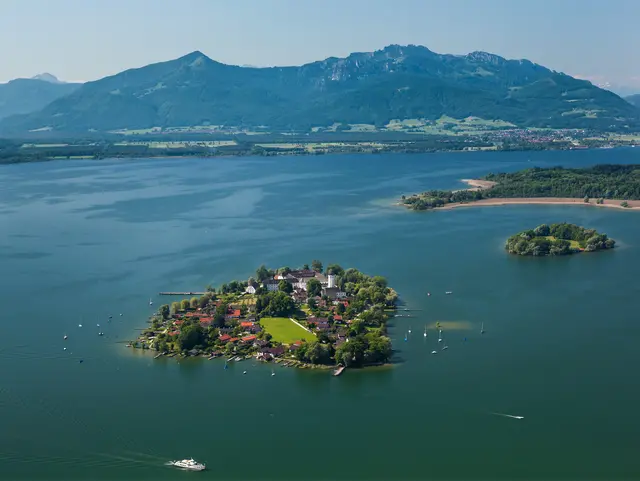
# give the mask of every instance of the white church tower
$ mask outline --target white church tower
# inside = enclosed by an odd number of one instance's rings
[[[330,274],[327,277],[327,286],[328,288],[332,288],[336,287],[335,276],[336,275]]]

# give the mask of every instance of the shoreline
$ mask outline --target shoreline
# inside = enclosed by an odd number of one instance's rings
[[[623,210],[640,210],[640,200],[626,200],[628,207],[622,207],[620,203],[626,201],[623,199],[604,199],[603,204],[597,204],[594,198],[587,202],[580,198],[557,197],[525,197],[521,198],[492,198],[466,202],[462,202],[446,204],[440,207],[436,207],[428,210],[449,210],[464,207],[485,207],[511,205],[576,205],[611,208]],[[498,183],[479,179],[459,179],[471,187],[464,189],[458,189],[458,191],[464,190],[473,191],[486,190],[490,189]],[[409,207],[401,201],[394,204],[409,208]]]

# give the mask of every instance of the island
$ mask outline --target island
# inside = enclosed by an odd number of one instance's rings
[[[551,256],[568,255],[581,252],[591,252],[614,248],[616,242],[607,236],[594,230],[567,223],[559,223],[549,225],[543,224],[532,230],[528,230],[512,236],[507,241],[505,247],[509,253],[526,256]]]
[[[322,262],[314,260],[311,265],[304,265],[298,269],[283,267],[273,270],[261,265],[253,276],[246,281],[232,281],[215,288],[208,286],[204,294],[161,306],[149,321],[151,325],[129,346],[136,348],[155,350],[158,356],[207,356],[211,359],[222,356],[237,360],[253,357],[261,361],[275,361],[298,367],[362,367],[387,363],[392,355],[391,341],[386,335],[386,326],[389,315],[396,307],[398,296],[382,276],[369,276],[353,268],[344,270],[339,264],[330,264],[324,271]]]
[[[488,174],[481,179],[463,179],[471,188],[459,190],[432,190],[408,196],[402,196],[401,204],[412,210],[424,210],[470,206],[518,204],[547,204],[586,205],[632,209],[640,209],[640,165],[599,165],[587,168],[533,168],[511,173]]]

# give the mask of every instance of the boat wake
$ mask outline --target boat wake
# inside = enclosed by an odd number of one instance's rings
[[[522,416],[513,415],[502,413],[492,412],[491,414],[499,416],[501,416],[520,420],[525,418]]]

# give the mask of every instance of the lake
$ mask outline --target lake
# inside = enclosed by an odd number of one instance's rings
[[[640,216],[635,212],[579,206],[510,206],[413,213],[392,204],[400,195],[435,188],[463,188],[460,179],[536,166],[585,166],[600,163],[640,163],[640,149],[548,152],[351,155],[264,158],[84,160],[0,166],[0,327],[0,478],[16,480],[151,479],[300,480],[531,479],[630,479],[640,475],[636,443],[640,432],[640,388],[632,372],[640,362],[640,284],[635,277],[640,265]],[[123,347],[144,326],[152,309],[169,300],[156,295],[161,291],[190,291],[250,276],[260,264],[299,266],[317,259],[387,277],[415,317],[394,319],[389,332],[397,352],[392,367],[347,371],[338,379],[325,372],[275,368],[248,360],[224,370],[222,361],[161,359]],[[568,221],[605,232],[619,242],[613,251],[558,258],[519,258],[507,255],[503,248],[506,237],[539,224]],[[199,474],[180,472],[163,464],[187,456],[206,463],[209,469]],[[433,355],[438,333],[423,337],[424,325],[448,321],[444,334],[449,350]],[[525,416],[520,421],[491,413]]]

